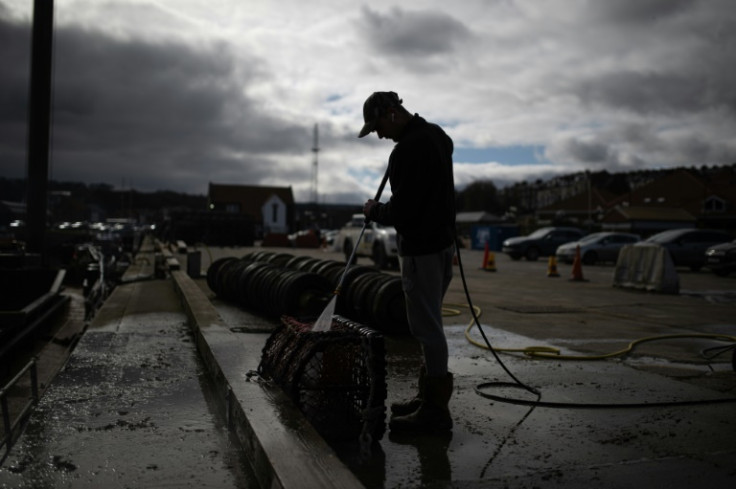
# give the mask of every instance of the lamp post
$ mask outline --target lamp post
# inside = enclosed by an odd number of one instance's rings
[[[591,216],[592,203],[591,184],[590,171],[586,169],[586,179],[587,183],[588,201],[587,211],[588,217],[588,232],[592,231],[591,230],[592,224],[592,214]]]
[[[50,128],[53,42],[53,16],[54,4],[53,0],[35,0],[34,4],[31,49],[31,64],[28,125],[28,148],[27,152],[28,166],[27,201],[28,241],[28,250],[34,253],[39,253],[45,262],[44,253],[48,199],[48,167],[50,143]]]

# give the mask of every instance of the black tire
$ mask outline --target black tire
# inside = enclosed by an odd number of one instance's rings
[[[374,271],[360,275],[351,284],[349,291],[350,308],[354,315],[354,319],[373,326],[374,321],[372,317],[372,305],[377,285],[382,281],[384,274]]]
[[[287,261],[283,266],[288,269],[297,270],[301,267],[303,263],[312,259],[311,257],[307,256],[295,256]]]
[[[238,259],[234,257],[226,257],[215,260],[208,268],[206,278],[207,284],[211,291],[218,295],[222,295],[222,289],[220,286],[220,278],[221,270],[227,267],[229,263],[237,261]]]
[[[310,258],[307,260],[305,260],[298,265],[300,266],[293,268],[296,270],[305,272],[309,272],[314,267],[320,264],[321,260],[317,258]]]
[[[582,258],[582,260],[583,264],[588,265],[593,265],[597,262],[598,258],[596,253],[592,251],[585,253]]]
[[[268,263],[278,267],[284,268],[287,263],[292,259],[293,259],[294,255],[287,253],[274,253],[266,259],[266,263]]]
[[[347,298],[350,294],[353,283],[358,277],[366,273],[375,273],[375,269],[367,266],[351,266],[344,274],[344,280],[342,272],[336,279],[334,286],[336,288],[340,279],[343,279],[342,291],[337,295],[336,306],[336,313],[349,316],[349,312],[351,308]]]
[[[374,320],[374,326],[378,329],[388,334],[408,334],[409,330],[406,312],[405,298],[400,277],[388,276],[376,291],[372,305],[372,316]]]
[[[273,266],[264,262],[252,262],[241,272],[238,283],[238,303],[243,307],[247,309],[254,308],[258,302],[254,295],[255,293],[252,287],[253,280],[262,270]]]
[[[344,241],[343,250],[346,264],[350,259],[350,257],[353,251],[353,245],[351,241],[349,240]],[[357,261],[357,256],[354,256],[351,264],[355,264]]]
[[[301,271],[292,271],[291,274],[285,274],[280,278],[281,282],[276,290],[274,317],[284,314],[311,317],[318,317],[321,311],[325,306],[331,291],[331,285],[328,280],[314,273]]]

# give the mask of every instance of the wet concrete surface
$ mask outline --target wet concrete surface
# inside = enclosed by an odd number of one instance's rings
[[[0,470],[0,488],[94,488],[189,487],[194,488],[257,487],[242,450],[230,434],[211,393],[211,385],[197,354],[187,320],[169,280],[156,280],[118,287],[110,298],[108,306],[90,326],[63,370],[48,389],[33,414],[23,435]],[[119,316],[110,312],[118,308]]]
[[[466,307],[458,273],[447,295],[448,315],[445,321],[451,354],[450,367],[456,378],[456,390],[451,406],[455,426],[450,436],[396,437],[387,433],[366,460],[355,443],[332,446],[366,487],[590,487],[689,487],[732,484],[736,479],[736,434],[735,403],[718,401],[736,398],[736,379],[729,354],[708,361],[700,353],[705,348],[730,344],[706,338],[684,338],[640,344],[630,354],[603,361],[588,361],[584,357],[621,350],[634,340],[666,334],[736,334],[736,279],[715,277],[705,272],[680,271],[684,292],[675,296],[612,288],[612,266],[586,267],[586,282],[574,282],[563,278],[546,277],[546,263],[513,262],[497,255],[498,272],[490,273],[468,265],[483,259],[478,253],[468,252],[465,269],[474,304],[482,309],[481,325],[496,349],[550,346],[567,355],[582,356],[578,361],[532,358],[519,353],[500,353],[501,360],[518,379],[540,391],[542,402],[580,407],[537,407],[513,404],[514,399],[533,400],[537,397],[519,388],[482,387],[486,383],[512,381],[489,351],[471,343],[466,336],[482,344],[477,328],[469,328],[471,318]],[[387,336],[389,403],[413,395],[419,350],[411,338]],[[214,298],[201,281],[200,285],[226,321],[234,325],[264,321]],[[507,397],[512,403],[489,399],[479,394]],[[240,333],[238,341],[249,342],[247,333]]]
[[[180,274],[153,289],[110,300],[99,317],[119,317],[118,323],[87,332],[65,370],[48,391],[17,449],[0,470],[1,487],[211,487],[252,487],[247,465],[255,467],[255,476],[264,487],[350,487],[352,480],[322,474],[341,471],[339,457],[364,487],[512,487],[665,487],[676,488],[732,486],[736,479],[736,402],[701,402],[736,398],[736,378],[729,354],[710,359],[703,358],[703,349],[730,344],[703,337],[652,342],[641,345],[628,355],[601,361],[534,358],[515,352],[499,352],[500,359],[517,378],[539,390],[542,402],[586,405],[566,408],[521,405],[506,401],[537,398],[520,388],[480,387],[488,383],[512,381],[491,352],[468,341],[483,342],[467,311],[458,273],[448,293],[446,325],[456,389],[450,405],[455,426],[451,435],[397,438],[388,432],[366,457],[354,442],[323,447],[273,387],[249,381],[245,373],[257,366],[261,349],[275,323],[220,301],[209,291],[203,278],[193,281],[200,294],[185,293],[184,310],[169,295],[187,278]],[[719,278],[705,272],[680,271],[682,294],[672,296],[613,288],[611,266],[585,267],[586,282],[569,282],[569,268],[559,267],[561,278],[546,277],[546,263],[513,262],[496,254],[497,273],[479,270],[483,253],[470,251],[462,253],[472,299],[482,312],[481,324],[496,349],[513,349],[539,345],[559,348],[563,354],[590,356],[619,350],[635,339],[665,334],[736,334],[736,277]],[[419,349],[411,338],[387,335],[388,403],[414,395]],[[249,249],[208,249],[203,255],[212,261],[222,256],[243,256]],[[336,252],[280,250],[330,259],[341,259]],[[193,339],[185,326],[187,314],[196,331]],[[692,403],[674,406],[644,406],[664,402]],[[316,450],[316,460],[300,454]],[[481,394],[500,396],[507,400],[490,399]],[[243,448],[233,445],[232,438],[239,438]],[[313,480],[288,477],[290,472]],[[308,473],[302,466],[319,465]]]
[[[52,320],[45,331],[35,334],[33,340],[16,348],[12,357],[2,359],[8,364],[3,367],[13,374],[3,379],[1,385],[6,386],[13,377],[24,371],[8,391],[6,399],[10,419],[16,420],[26,408],[33,398],[33,374],[31,368],[26,368],[34,359],[36,382],[39,396],[42,396],[50,383],[64,365],[86,327],[84,320],[84,299],[81,289],[72,287],[65,287],[63,294],[69,298],[68,307]],[[0,428],[3,439],[6,435],[4,426]],[[15,429],[12,434],[14,439],[19,432]],[[0,455],[4,455],[4,450]]]

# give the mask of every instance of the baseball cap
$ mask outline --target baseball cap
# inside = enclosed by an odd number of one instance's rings
[[[363,109],[364,120],[364,124],[358,136],[360,138],[364,137],[375,129],[376,121],[387,108],[401,105],[403,101],[398,96],[395,92],[388,92],[375,92],[366,99]]]

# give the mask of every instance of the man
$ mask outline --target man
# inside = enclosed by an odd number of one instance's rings
[[[448,349],[442,321],[442,300],[452,278],[452,264],[455,248],[455,202],[452,155],[454,143],[439,126],[428,122],[417,114],[413,115],[404,108],[397,94],[393,92],[374,92],[366,101],[363,108],[364,125],[358,136],[363,137],[375,130],[379,138],[393,139],[396,143],[389,159],[389,179],[393,193],[387,204],[368,199],[363,208],[366,219],[396,227],[403,288],[406,301],[407,316],[411,333],[421,344],[424,364],[420,372],[419,391],[414,399],[391,405],[392,415],[389,428],[395,432],[415,432],[422,433],[452,430],[452,421],[448,407],[453,387],[453,376],[448,371]]]

